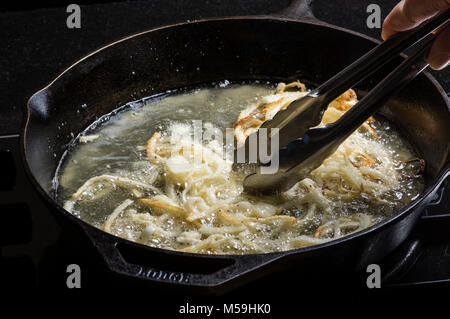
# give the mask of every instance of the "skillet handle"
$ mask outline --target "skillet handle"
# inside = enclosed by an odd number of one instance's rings
[[[267,266],[283,256],[283,254],[271,254],[231,256],[222,255],[214,256],[175,252],[139,245],[111,235],[85,223],[81,223],[83,228],[101,255],[110,270],[116,274],[125,275],[135,278],[147,280],[157,283],[181,285],[209,290],[209,293],[214,293],[216,288],[220,288],[221,293],[227,290],[227,287],[232,288],[264,275],[264,270],[267,271]],[[145,262],[128,261],[125,252],[133,248],[139,256],[140,260],[145,260]],[[205,269],[204,265],[215,263],[213,271]],[[200,266],[198,268],[192,267],[192,262]],[[167,266],[163,265],[162,261],[166,260]],[[186,267],[189,271],[183,271]]]
[[[437,193],[439,189],[443,189],[444,192],[446,190],[445,189],[449,187],[450,183],[450,162],[447,158],[447,160],[440,172],[435,179],[435,182],[433,187],[430,191],[431,194],[428,197],[425,208],[428,208],[429,206],[433,206],[437,205],[440,201],[441,193],[440,195]],[[444,212],[442,213],[449,214],[450,214],[450,210],[449,212]]]
[[[445,203],[443,203],[446,190],[450,184],[450,164],[448,162],[436,179],[435,185],[432,189],[424,208],[426,214],[421,216],[416,227],[417,230],[414,237],[408,239],[398,248],[385,259],[385,263],[381,265],[383,270],[382,282],[389,285],[392,279],[399,278],[403,275],[408,272],[409,268],[415,263],[422,253],[424,243],[442,243],[450,241],[450,235],[448,231],[450,227],[450,211],[445,211]],[[437,213],[429,214],[427,211],[431,208],[432,210],[434,205],[440,209]]]
[[[311,7],[313,0],[292,0],[288,7],[272,15],[283,18],[295,19],[313,22],[317,22],[324,23],[315,17],[312,11]]]

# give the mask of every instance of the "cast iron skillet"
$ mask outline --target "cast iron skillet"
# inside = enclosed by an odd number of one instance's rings
[[[208,19],[158,28],[137,34],[104,47],[79,61],[65,71],[46,87],[32,96],[28,103],[28,116],[23,135],[23,152],[26,169],[33,183],[63,225],[85,230],[112,272],[144,281],[171,285],[218,294],[285,267],[295,266],[301,272],[309,267],[318,268],[323,265],[355,271],[379,260],[394,249],[407,237],[430,198],[450,172],[449,158],[450,118],[448,99],[439,84],[426,72],[418,77],[407,87],[398,93],[380,113],[396,124],[426,161],[426,189],[417,199],[390,218],[365,230],[325,244],[286,252],[235,256],[224,255],[212,256],[177,252],[148,247],[115,237],[87,224],[67,212],[53,198],[52,182],[59,160],[75,136],[99,117],[130,101],[136,100],[172,89],[224,80],[255,80],[288,81],[298,79],[317,84],[324,81],[373,47],[377,41],[357,33],[318,21],[313,17],[307,1],[299,0],[282,13],[270,16],[237,17]],[[360,95],[372,87],[386,73],[384,69],[358,85]],[[401,61],[401,56],[387,66],[391,69]]]

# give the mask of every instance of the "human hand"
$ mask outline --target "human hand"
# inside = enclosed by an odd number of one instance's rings
[[[384,21],[382,29],[382,38],[385,40],[399,32],[405,31],[413,28],[424,22],[434,16],[450,7],[450,0],[401,0],[393,9],[389,14]],[[426,57],[426,60],[433,69],[439,70],[444,68],[449,64],[450,58],[450,26],[448,26],[443,30],[442,30],[434,42]]]

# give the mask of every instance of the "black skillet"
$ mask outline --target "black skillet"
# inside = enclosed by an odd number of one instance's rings
[[[426,188],[420,196],[393,216],[365,230],[325,244],[286,252],[235,256],[210,256],[176,252],[148,247],[115,237],[89,225],[65,211],[54,199],[52,181],[61,157],[76,135],[99,117],[130,101],[136,100],[172,89],[224,80],[241,81],[255,80],[286,81],[299,79],[311,84],[322,83],[376,45],[378,41],[358,33],[324,23],[314,18],[309,7],[309,1],[299,0],[281,13],[267,16],[236,17],[207,19],[158,28],[137,34],[104,47],[82,59],[66,70],[46,87],[32,96],[28,103],[28,116],[23,134],[23,155],[27,172],[34,185],[66,229],[82,230],[88,235],[112,272],[138,281],[189,289],[206,293],[219,294],[270,273],[294,266],[300,275],[307,269],[326,267],[358,271],[387,255],[403,242],[415,225],[428,202],[450,172],[449,156],[450,118],[448,98],[437,82],[426,71],[401,91],[379,112],[395,124],[426,161]],[[402,60],[400,56],[356,87],[362,95]]]

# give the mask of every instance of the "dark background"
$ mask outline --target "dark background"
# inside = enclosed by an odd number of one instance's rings
[[[0,126],[0,134],[18,133],[22,117],[22,111],[28,98],[35,92],[46,85],[58,74],[74,62],[88,53],[108,43],[134,33],[157,26],[182,21],[218,16],[268,14],[276,12],[286,7],[290,0],[179,0],[175,1],[161,0],[108,2],[104,0],[88,1],[69,1],[46,0],[33,2],[25,1],[3,2],[0,6],[0,37],[2,45],[0,47],[0,108],[2,108]],[[384,18],[397,1],[393,0],[378,1],[370,0],[314,0],[313,5],[313,12],[319,19],[379,38],[380,30],[366,28],[366,6],[371,3],[380,4]],[[66,5],[74,2],[81,5],[81,29],[67,29],[66,24]],[[448,93],[450,90],[450,71],[433,72]]]
[[[280,11],[289,5],[290,0],[143,0],[111,2],[107,1],[67,1],[46,0],[37,2],[14,1],[0,4],[0,135],[19,133],[26,101],[33,93],[45,86],[62,71],[76,61],[99,47],[129,35],[161,25],[182,21],[221,16],[268,14]],[[62,233],[36,194],[30,192],[25,195],[15,192],[0,193],[0,245],[0,257],[4,257],[4,268],[0,268],[0,276],[8,277],[14,286],[63,287],[66,282],[59,280],[67,275],[63,266],[74,261],[74,254],[80,254],[96,256],[96,251],[76,251],[81,247],[88,247],[89,243],[77,243],[67,234]],[[314,0],[313,5],[314,14],[321,20],[366,34],[379,39],[381,29],[368,29],[366,25],[366,6],[371,3],[380,4],[384,18],[398,0]],[[66,6],[73,2],[81,5],[81,29],[67,29],[66,24]],[[450,92],[450,69],[433,73],[446,91]],[[9,231],[16,236],[7,238],[5,229],[15,222],[21,226]],[[9,167],[0,165],[0,190],[6,171]],[[24,180],[24,172],[17,168],[18,181]],[[419,272],[424,273],[430,263],[425,263]],[[242,291],[239,296],[251,297],[247,293],[250,289]],[[291,292],[281,291],[271,295],[286,294]],[[326,309],[315,308],[317,315]],[[267,298],[255,300],[259,302],[268,302]],[[286,309],[298,305],[290,303]],[[300,286],[298,292],[293,292],[293,297],[302,290]],[[52,265],[59,259],[61,265]],[[95,281],[85,280],[82,285]],[[335,310],[345,312],[346,307]],[[298,307],[304,306],[300,300]],[[15,190],[22,188],[19,184]],[[0,292],[2,286],[0,277]],[[96,264],[101,262],[92,260]]]

